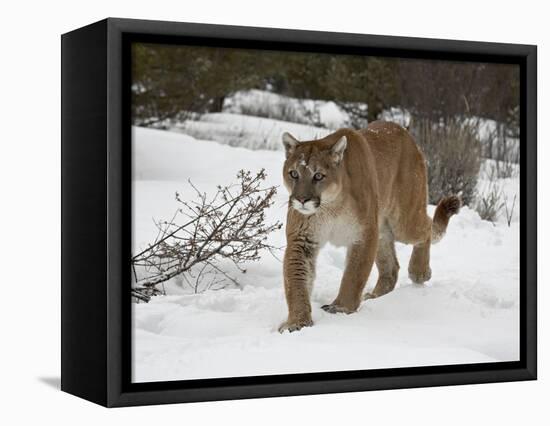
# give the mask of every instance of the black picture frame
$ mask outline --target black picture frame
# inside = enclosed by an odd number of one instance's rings
[[[383,36],[137,20],[110,18],[62,35],[62,369],[61,386],[64,391],[108,407],[341,392],[525,380],[536,380],[537,324],[536,318],[537,268],[537,46],[524,45]],[[307,51],[450,60],[514,63],[520,66],[521,101],[520,122],[521,139],[520,168],[521,214],[520,235],[521,245],[520,266],[520,361],[507,362],[249,377],[146,383],[131,383],[130,318],[130,168],[130,44],[135,41]]]

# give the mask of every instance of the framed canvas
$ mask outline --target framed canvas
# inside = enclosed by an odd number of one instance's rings
[[[106,406],[120,406],[527,380],[536,379],[536,128],[536,46],[135,20],[110,18],[62,35],[62,390]]]

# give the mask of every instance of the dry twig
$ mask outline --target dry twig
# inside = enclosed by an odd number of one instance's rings
[[[170,220],[154,222],[158,231],[155,240],[146,248],[131,258],[134,274],[133,297],[142,301],[155,295],[164,293],[157,286],[177,276],[182,276],[183,280],[197,293],[209,289],[223,289],[229,282],[238,286],[238,281],[223,269],[222,262],[229,261],[239,272],[246,273],[244,266],[247,262],[259,260],[261,250],[272,251],[277,248],[267,242],[268,234],[283,227],[280,222],[265,224],[265,212],[273,203],[276,187],[261,188],[261,184],[267,177],[263,169],[254,175],[249,171],[240,170],[237,175],[238,183],[226,186],[218,186],[215,194],[210,198],[189,182],[196,195],[195,200],[191,201],[184,200],[176,192],[176,201],[182,205]],[[141,278],[137,276],[136,267],[146,272]]]

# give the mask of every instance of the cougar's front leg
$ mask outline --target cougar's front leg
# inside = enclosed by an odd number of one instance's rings
[[[332,313],[344,312],[349,314],[355,312],[358,308],[362,300],[362,294],[373,265],[377,251],[378,237],[378,229],[374,229],[366,233],[362,241],[351,245],[348,249],[346,266],[337,297],[331,304],[322,306],[325,311]]]
[[[312,325],[310,296],[315,276],[315,264],[318,251],[318,244],[306,236],[299,236],[288,240],[284,258],[284,283],[286,299],[288,307],[288,319],[279,328],[280,333],[286,330],[291,332]]]

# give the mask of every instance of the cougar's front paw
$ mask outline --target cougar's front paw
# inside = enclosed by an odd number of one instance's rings
[[[309,327],[313,326],[313,321],[310,319],[295,320],[291,320],[289,319],[281,324],[278,329],[279,333],[284,333],[285,331],[292,332],[297,331],[303,328],[304,327]]]
[[[321,308],[326,312],[335,314],[336,313],[343,313],[350,314],[356,311],[358,307],[349,307],[333,302],[333,303],[325,305],[324,304]]]

